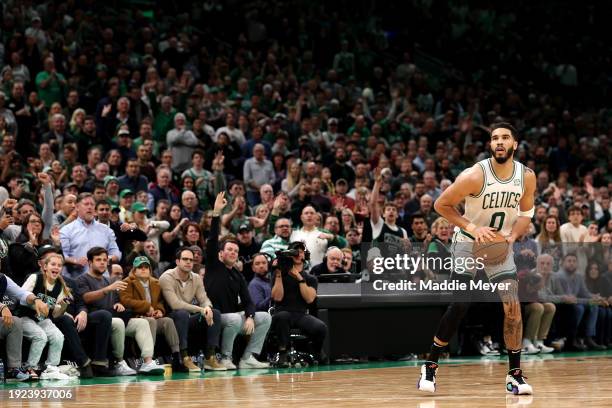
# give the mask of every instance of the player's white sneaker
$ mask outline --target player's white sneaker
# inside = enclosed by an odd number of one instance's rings
[[[429,361],[421,366],[421,372],[419,380],[417,386],[418,389],[422,391],[434,393],[436,389],[436,376],[438,364]]]
[[[532,395],[533,391],[531,386],[525,382],[526,377],[523,377],[521,369],[514,369],[509,371],[506,377],[506,388],[507,392],[517,395]]]

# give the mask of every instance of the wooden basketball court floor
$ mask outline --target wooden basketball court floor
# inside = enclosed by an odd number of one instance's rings
[[[0,407],[55,407],[62,406],[95,407],[128,407],[132,408],[165,407],[177,408],[194,407],[369,407],[373,406],[434,408],[451,407],[536,407],[556,408],[571,407],[612,407],[612,351],[601,352],[524,356],[522,365],[529,382],[534,388],[534,396],[514,396],[505,392],[504,383],[507,366],[505,357],[456,358],[442,361],[438,373],[438,388],[436,394],[425,394],[416,390],[420,361],[323,366],[303,369],[263,370],[243,370],[196,375],[176,374],[170,377],[129,377],[85,380],[75,383],[59,385],[57,381],[0,385],[1,394]],[[50,386],[74,387],[75,400],[62,402],[18,401],[8,399],[8,391]]]

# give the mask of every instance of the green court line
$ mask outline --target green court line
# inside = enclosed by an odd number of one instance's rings
[[[0,384],[0,390],[46,387],[65,387],[86,386],[169,381],[200,380],[239,377],[250,377],[263,375],[294,374],[316,372],[326,372],[406,367],[416,367],[422,364],[423,360],[411,360],[409,361],[388,361],[348,364],[341,364],[317,366],[298,368],[255,370],[238,370],[215,372],[208,371],[202,374],[174,373],[171,377],[155,376],[101,377],[89,379],[76,380],[71,382],[55,381],[43,381]],[[568,352],[538,355],[522,355],[522,362],[539,361],[547,361],[574,358],[612,358],[612,350],[604,351]],[[503,364],[507,363],[507,356],[478,356],[456,357],[441,360],[439,365],[472,365],[485,362]]]

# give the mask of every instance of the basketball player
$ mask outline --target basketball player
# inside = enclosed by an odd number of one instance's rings
[[[504,122],[491,125],[491,150],[492,158],[483,160],[461,173],[453,184],[444,191],[435,203],[436,211],[456,226],[453,238],[453,257],[473,257],[471,249],[474,242],[487,242],[493,240],[495,230],[505,236],[510,249],[506,258],[501,264],[485,267],[485,271],[491,283],[504,283],[510,289],[498,291],[503,304],[504,316],[504,339],[509,357],[509,369],[506,379],[506,390],[515,394],[532,394],[532,387],[526,383],[520,368],[520,357],[522,345],[522,324],[516,270],[511,249],[514,241],[525,233],[534,214],[534,198],[536,179],[534,172],[520,163],[513,160],[513,154],[518,145],[516,128]],[[439,355],[448,343],[469,308],[469,302],[453,302],[448,308],[441,320],[433,341],[428,361],[422,365],[418,388],[423,391],[434,392]],[[475,274],[476,270],[467,270],[463,273],[453,272],[451,279],[459,280],[468,284]],[[465,198],[465,215],[461,215],[456,208]]]

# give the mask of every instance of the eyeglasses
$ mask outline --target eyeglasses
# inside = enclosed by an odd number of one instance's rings
[[[180,258],[181,261],[186,262],[192,262],[195,260],[192,258]]]

